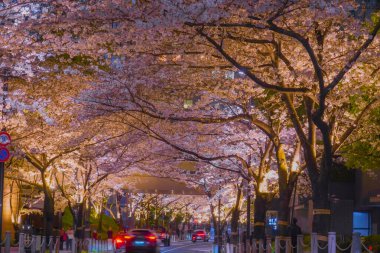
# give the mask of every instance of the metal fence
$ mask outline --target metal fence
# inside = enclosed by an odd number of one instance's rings
[[[315,253],[323,252],[334,253],[340,252],[361,253],[374,253],[366,247],[361,240],[359,233],[353,233],[351,242],[346,245],[337,243],[337,237],[335,232],[329,232],[327,237],[319,236],[315,233],[311,234],[309,243],[305,243],[304,235],[298,235],[296,245],[293,245],[290,237],[283,237],[279,236],[266,238],[266,240],[252,240],[252,245],[249,240],[245,243],[240,243],[236,245],[230,244],[222,245],[221,252],[224,253],[295,253],[293,252],[302,253],[306,252]],[[6,231],[4,241],[1,242],[2,252],[9,253],[13,252],[24,253],[44,253],[47,251],[51,253],[60,251],[60,242],[59,237],[50,236],[48,239],[44,236],[20,234],[18,244],[11,248],[11,233]],[[86,239],[82,240],[72,240],[70,249],[63,252],[77,253],[83,251],[97,253],[107,253],[115,252],[115,247],[111,240],[103,240]],[[217,245],[213,245],[212,252],[217,253],[218,249]]]
[[[282,253],[280,252],[289,253],[302,253],[306,252],[315,253],[323,252],[334,253],[338,252],[363,253],[363,252],[370,253],[374,253],[364,245],[360,238],[360,233],[353,233],[351,242],[347,245],[342,245],[336,242],[336,232],[329,232],[327,238],[323,236],[319,236],[315,233],[312,233],[310,237],[310,243],[304,243],[304,235],[298,235],[296,245],[293,245],[290,237],[277,236],[273,238],[268,236],[265,240],[253,240],[251,245],[249,239],[245,244],[241,243],[236,245],[228,244],[224,245],[221,250],[222,253]],[[212,248],[212,253],[217,253],[218,251],[217,245]]]
[[[11,246],[11,232],[6,232],[4,241],[0,243],[0,248],[2,253],[44,253],[48,252],[50,253],[57,252],[75,253],[84,251],[88,252],[97,253],[107,253],[115,252],[115,247],[112,240],[104,240],[86,239],[82,240],[74,239],[66,243],[65,241],[66,245],[62,244],[59,236],[51,236],[47,239],[45,236],[37,235],[32,235],[21,233],[20,232],[19,237],[18,244]],[[66,250],[63,250],[63,246],[66,246]]]

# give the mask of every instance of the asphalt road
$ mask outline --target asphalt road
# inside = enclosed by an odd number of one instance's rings
[[[187,241],[180,241],[182,242],[171,243],[173,244],[169,247],[161,247],[160,253],[164,253],[210,253],[212,249],[212,243],[210,242],[197,242],[195,243]]]

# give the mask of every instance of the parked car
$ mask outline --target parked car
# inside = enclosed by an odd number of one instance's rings
[[[206,232],[205,230],[195,230],[192,235],[192,242],[194,242],[194,243],[198,240],[203,240],[201,241],[208,242],[209,240],[209,236]]]
[[[159,247],[158,238],[154,231],[147,229],[134,229],[124,233],[120,233],[114,238],[114,242],[116,250],[116,252],[124,252],[129,253],[133,252],[133,253],[137,252],[146,253],[159,253]]]

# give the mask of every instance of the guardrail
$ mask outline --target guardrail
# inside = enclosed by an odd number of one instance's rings
[[[370,253],[374,253],[364,245],[360,238],[360,233],[353,233],[351,243],[344,246],[336,242],[336,232],[329,232],[327,237],[312,233],[309,245],[304,243],[304,235],[298,235],[296,245],[292,244],[291,237],[277,236],[273,238],[268,236],[265,240],[252,240],[252,245],[248,239],[246,243],[247,244],[241,243],[237,245],[227,244],[222,248],[222,253],[273,253],[282,253],[280,252],[289,253],[304,253],[304,249],[311,249],[307,252],[314,253],[324,252],[335,253],[338,251],[343,252],[350,250],[350,253],[361,253],[365,252]],[[217,247],[213,247],[212,252],[217,253]],[[272,245],[274,241],[274,245]]]

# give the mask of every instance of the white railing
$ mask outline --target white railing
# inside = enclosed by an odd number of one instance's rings
[[[11,232],[7,231],[6,233],[5,231],[5,236],[4,241],[0,242],[0,249],[3,248],[4,248],[4,252],[6,253],[10,253],[11,239]]]
[[[292,242],[291,237],[276,236],[274,242],[274,252],[277,253],[283,252],[288,253],[296,252],[299,253],[303,253],[305,248],[310,248],[310,253],[316,253],[324,251],[327,249],[329,253],[336,253],[338,249],[340,252],[344,252],[350,250],[350,253],[362,253],[363,251],[369,253],[374,253],[369,249],[361,242],[359,233],[353,233],[351,244],[343,246],[336,242],[336,232],[329,232],[328,237],[318,236],[316,232],[311,234],[310,244],[304,244],[304,235],[298,235],[296,245],[293,245]],[[269,236],[266,240],[266,245],[264,245],[264,240],[259,240],[253,239],[252,244],[247,247],[246,253],[272,253],[272,241]],[[234,251],[234,247],[231,246],[231,250],[227,250],[228,253],[243,253],[245,248],[239,248],[238,251]],[[246,242],[249,244],[249,241]]]

